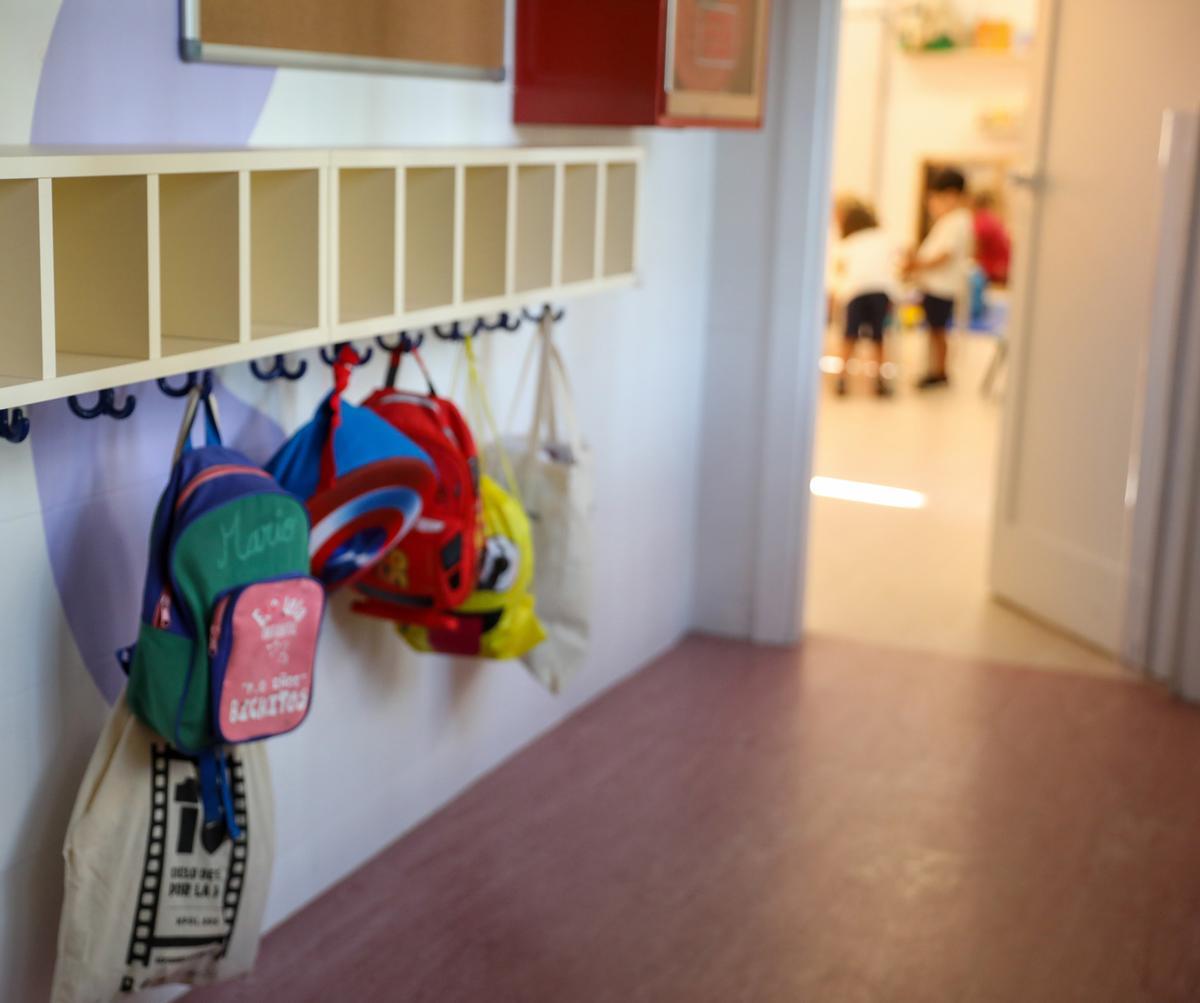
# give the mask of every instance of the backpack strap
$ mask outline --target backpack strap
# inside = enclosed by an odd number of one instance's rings
[[[173,456],[173,464],[178,462],[183,453],[191,448],[191,430],[201,403],[204,404],[206,441],[207,445],[221,445],[221,436],[216,401],[212,393],[212,383],[210,374],[206,374],[205,378],[195,385],[189,392]]]
[[[341,412],[342,396],[349,384],[351,372],[361,361],[357,352],[351,345],[347,344],[341,347],[332,367],[335,388],[326,400],[329,414],[328,432],[322,452],[318,485],[323,488],[332,484],[336,477],[336,467],[334,441],[336,433],[341,424]]]
[[[241,838],[242,832],[236,821],[232,793],[232,785],[228,761],[223,747],[204,749],[197,757],[197,764],[205,823],[205,827],[223,824],[232,839],[236,841]]]
[[[438,396],[429,371],[419,352],[418,342],[410,341],[402,341],[401,345],[390,350],[389,364],[385,380],[385,389],[395,389],[403,358],[407,354],[411,354],[416,362],[427,385],[429,397],[434,397]]]

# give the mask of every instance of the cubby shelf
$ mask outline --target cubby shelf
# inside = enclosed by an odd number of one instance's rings
[[[623,147],[188,151],[0,149],[0,409],[324,344],[512,309],[522,305],[629,285],[636,279],[641,150]]]

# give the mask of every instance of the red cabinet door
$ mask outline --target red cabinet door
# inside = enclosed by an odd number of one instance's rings
[[[755,128],[761,124],[770,0],[517,0],[515,122],[524,123],[636,126],[663,125],[693,125]]]

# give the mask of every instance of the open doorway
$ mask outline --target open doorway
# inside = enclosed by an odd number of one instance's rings
[[[830,232],[830,318],[821,365],[823,375],[813,463],[813,498],[805,620],[809,632],[977,658],[1114,675],[1122,671],[1113,659],[992,599],[989,574],[1012,304],[1007,263],[996,258],[995,233],[1011,233],[1009,174],[1020,165],[1035,83],[1033,48],[1038,0],[843,0],[831,202],[838,202]],[[956,211],[974,238],[953,294],[925,283],[920,272],[904,267],[934,227],[930,202],[938,214]],[[871,230],[892,251],[893,278],[880,289],[890,300],[881,353],[873,344],[870,313],[848,305],[868,291],[871,252],[862,255],[863,234]],[[948,384],[940,382],[930,331],[939,300],[955,303],[948,321]],[[961,196],[937,207],[930,190],[954,191],[953,177],[963,179]],[[865,210],[847,228],[847,207]]]

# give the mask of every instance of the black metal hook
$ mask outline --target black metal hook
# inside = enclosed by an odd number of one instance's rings
[[[342,343],[336,343],[333,347],[333,355],[329,354],[326,348],[322,347],[319,353],[321,358],[328,366],[334,366],[343,348],[350,347],[357,353],[357,361],[353,365],[358,366],[365,365],[371,358],[373,354],[373,349],[368,346],[364,352],[358,352],[351,343],[344,342]]]
[[[383,336],[377,336],[375,340],[380,349],[387,352],[399,352],[403,354],[408,354],[422,347],[425,339],[424,332],[418,332],[414,335],[410,335],[407,331],[399,331],[396,344],[389,344]]]
[[[105,415],[119,420],[129,417],[133,412],[136,406],[136,397],[127,394],[124,403],[119,407],[115,404],[115,389],[105,389],[98,392],[97,404],[90,408],[85,408],[79,401],[76,395],[69,396],[66,401],[70,409],[76,416],[86,420],[92,419]]]
[[[554,312],[551,304],[548,303],[544,305],[540,314],[531,314],[527,309],[522,309],[522,314],[525,319],[536,324],[540,324],[548,314],[555,323],[561,321],[565,315],[565,308]]]
[[[180,387],[173,387],[165,377],[157,379],[157,385],[162,392],[169,397],[176,398],[186,397],[197,385],[201,386],[203,394],[207,396],[212,392],[213,379],[211,371],[206,370],[201,375],[194,371],[188,373],[184,384]]]
[[[460,322],[454,321],[448,330],[443,329],[440,325],[432,325],[431,329],[434,335],[440,339],[448,341],[463,341],[466,337],[461,330]]]
[[[302,359],[294,370],[288,370],[286,363],[286,357],[282,354],[277,354],[270,368],[264,371],[259,368],[259,360],[251,360],[249,364],[253,374],[258,379],[265,382],[281,378],[294,382],[304,376],[307,370],[307,361]]]
[[[15,444],[24,441],[28,436],[30,429],[30,421],[22,408],[16,408],[11,410],[0,410],[0,438]]]
[[[522,323],[522,317],[518,315],[514,317],[510,324],[510,316],[508,312],[501,312],[496,323],[489,326],[489,330],[504,330],[510,332],[514,332],[518,330]]]
[[[477,336],[483,333],[502,331],[514,332],[519,329],[522,323],[521,315],[517,315],[510,322],[510,314],[502,311],[495,322],[488,322],[485,318],[481,317],[476,320],[472,329],[472,336]]]

